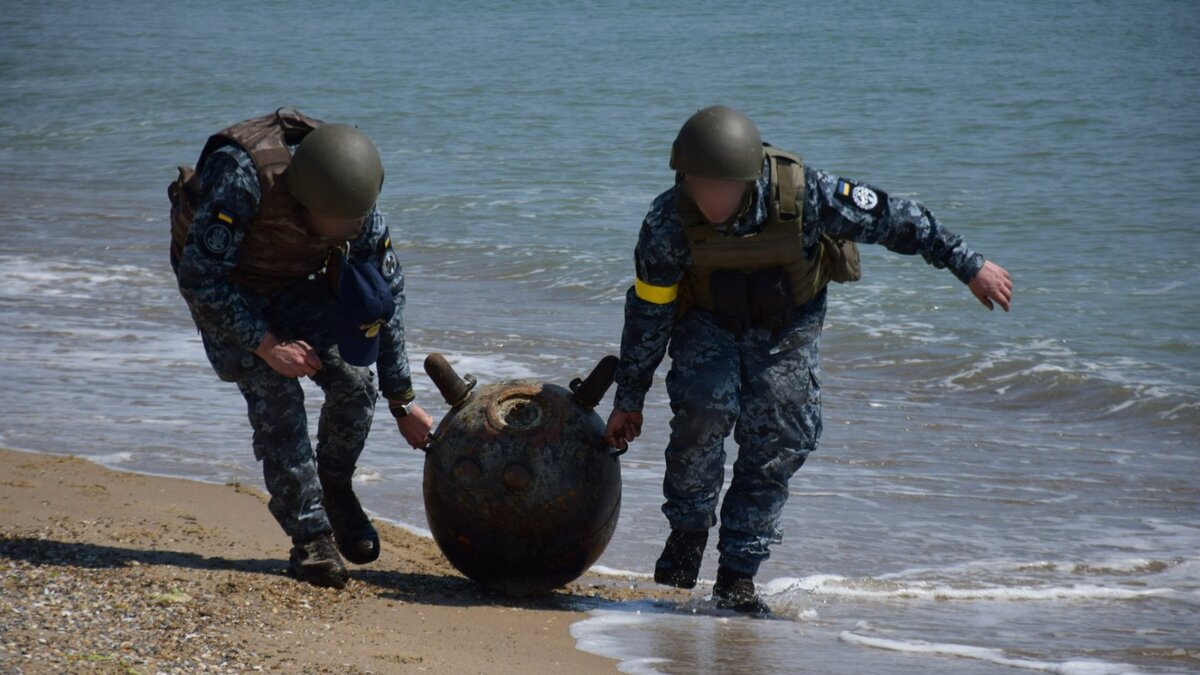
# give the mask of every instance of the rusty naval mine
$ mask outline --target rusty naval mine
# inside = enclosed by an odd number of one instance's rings
[[[618,521],[621,497],[619,453],[604,442],[603,422],[594,410],[614,380],[617,357],[606,356],[585,380],[574,379],[567,388],[533,380],[509,380],[476,388],[473,376],[459,377],[443,356],[431,353],[425,361],[425,369],[451,408],[437,428],[426,453],[424,468],[424,501],[429,527],[440,550],[461,573],[487,588],[514,597],[541,595],[576,579],[598,559],[609,542]]]

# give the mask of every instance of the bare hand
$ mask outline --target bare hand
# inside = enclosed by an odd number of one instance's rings
[[[430,434],[433,424],[432,417],[420,407],[415,405],[407,416],[397,418],[398,427],[400,432],[413,449],[421,449],[426,447],[430,441]]]
[[[628,449],[628,443],[640,436],[643,423],[643,413],[626,411],[614,408],[609,417],[605,433],[605,440],[610,446],[624,451]]]
[[[254,353],[264,360],[276,372],[286,377],[295,378],[314,375],[322,366],[321,362],[314,349],[304,341],[300,340],[281,342],[271,333],[267,333],[260,345],[255,349]]]
[[[994,309],[993,301],[998,304],[1007,312],[1009,311],[1013,293],[1013,283],[1007,271],[998,265],[988,261],[968,284],[970,290],[980,302],[990,310]]]

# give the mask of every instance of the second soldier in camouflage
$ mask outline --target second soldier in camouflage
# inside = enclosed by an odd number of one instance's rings
[[[1013,289],[1007,272],[968,248],[921,204],[804,165],[797,156],[764,145],[754,124],[739,111],[717,105],[697,112],[682,127],[672,149],[671,166],[676,172],[676,184],[654,200],[641,228],[635,252],[635,284],[627,294],[616,395],[606,431],[609,443],[622,449],[641,432],[643,403],[657,366],[668,352],[673,360],[666,382],[672,413],[666,459],[663,509],[672,531],[655,568],[656,582],[684,588],[694,587],[710,529],[720,518],[718,575],[713,595],[720,607],[751,613],[767,613],[752,580],[781,537],[780,516],[788,495],[788,481],[816,447],[822,431],[819,347],[829,281],[852,282],[860,276],[856,243],[879,244],[899,254],[918,254],[933,267],[948,269],[989,309],[998,302],[1007,312]],[[726,458],[723,441],[732,433],[739,448],[729,489],[719,505]]]
[[[379,556],[379,538],[352,491],[351,480],[372,422],[377,396],[371,365],[377,364],[380,387],[404,437],[414,446],[424,446],[432,421],[414,402],[402,320],[405,281],[385,223],[375,204],[384,176],[377,149],[359,130],[343,125],[326,125],[293,111],[282,110],[231,126],[210,138],[193,173],[184,169],[169,190],[172,203],[172,265],[214,370],[221,379],[236,383],[247,403],[255,457],[262,462],[270,511],[293,541],[289,568],[296,577],[317,585],[343,587],[349,578],[339,553],[359,565]],[[315,451],[310,439],[300,377],[310,377],[324,392]]]

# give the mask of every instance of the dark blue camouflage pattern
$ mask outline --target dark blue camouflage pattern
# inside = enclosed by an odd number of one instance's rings
[[[318,423],[317,444],[315,454],[310,441],[303,392],[299,379],[282,376],[256,356],[249,368],[239,373],[237,384],[246,401],[253,434],[254,454],[263,464],[264,477],[270,497],[269,508],[286,533],[298,542],[330,531],[330,526],[321,503],[322,493],[318,472],[326,485],[349,485],[370,429],[377,397],[373,373],[370,368],[351,366],[339,357],[332,328],[337,304],[324,278],[298,283],[284,290],[267,312],[267,319],[282,340],[305,339],[318,353],[322,366],[311,379],[323,390],[324,399]]]
[[[218,375],[229,381],[236,380],[238,367],[249,362],[253,350],[262,340],[268,329],[265,310],[274,300],[233,283],[229,277],[237,263],[238,247],[244,236],[246,224],[252,221],[260,200],[260,191],[254,165],[248,154],[236,146],[225,146],[213,152],[199,170],[203,192],[180,260],[174,261],[180,289],[205,340],[206,351]],[[397,308],[390,322],[382,328],[378,363],[380,388],[389,398],[403,398],[412,391],[411,373],[405,347],[403,317],[405,299],[403,270],[397,266],[388,280]],[[392,247],[383,245],[391,239],[383,217],[376,209],[372,209],[358,238],[350,242],[349,256],[352,260],[371,263],[384,270],[383,257]],[[231,233],[231,242],[216,253],[206,244],[214,239],[208,235],[211,228],[223,228]],[[229,226],[216,218],[218,211],[231,215],[234,222]]]
[[[238,260],[238,247],[258,208],[261,194],[255,169],[248,153],[233,145],[214,150],[200,169],[202,193],[180,260],[172,260],[180,289],[203,340],[206,355],[220,379],[236,383],[247,402],[255,455],[263,464],[264,477],[271,496],[269,508],[288,535],[298,542],[331,531],[322,505],[318,471],[327,484],[349,484],[372,422],[377,395],[373,370],[347,365],[338,355],[335,332],[337,305],[333,288],[325,274],[314,274],[268,296],[240,286],[229,280]],[[412,384],[404,337],[404,274],[398,265],[383,265],[384,255],[396,256],[382,215],[374,208],[364,221],[360,235],[349,243],[349,259],[377,265],[389,283],[397,307],[392,319],[381,330],[378,362],[380,389],[391,398],[411,398]],[[315,454],[309,439],[303,392],[299,380],[279,375],[253,352],[269,330],[281,341],[303,340],[315,349],[323,366],[312,378],[324,393]],[[217,219],[218,212],[231,217],[232,224]]]
[[[719,325],[712,312],[689,311],[673,329],[670,342],[671,368],[665,380],[673,414],[666,458],[663,511],[673,529],[704,530],[715,525],[719,495],[724,482],[725,438],[732,432],[739,449],[730,486],[720,507],[720,564],[751,575],[769,555],[769,546],[780,541],[779,518],[788,494],[788,481],[815,448],[822,430],[818,346],[826,305],[825,291],[798,311],[789,327],[777,335],[764,328],[752,328],[739,339]]]
[[[656,304],[642,299],[631,286],[627,293],[614,408],[640,412],[657,367],[670,347],[672,363],[666,382],[673,414],[666,458],[663,511],[674,529],[703,530],[715,525],[719,496],[724,480],[724,439],[732,432],[739,449],[731,483],[720,510],[720,564],[753,575],[782,536],[778,521],[788,494],[788,480],[816,447],[822,429],[818,348],[826,307],[827,290],[798,311],[789,328],[778,334],[757,327],[738,337],[720,326],[712,313],[696,308],[677,318],[675,302]],[[813,252],[822,234],[866,244],[879,244],[896,253],[921,255],[932,267],[948,269],[965,284],[983,267],[984,258],[966,247],[960,237],[942,226],[926,208],[912,200],[890,197],[878,189],[805,167],[803,247]],[[656,198],[642,225],[635,253],[635,273],[642,282],[666,288],[679,283],[693,262],[674,204],[674,187]],[[769,178],[765,171],[745,212],[723,230],[729,237],[756,234],[766,226]],[[844,183],[871,191],[861,203],[837,192]]]

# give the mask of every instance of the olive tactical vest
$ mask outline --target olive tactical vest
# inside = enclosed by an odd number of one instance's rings
[[[767,270],[784,270],[789,279],[794,306],[800,306],[812,300],[831,281],[842,283],[860,280],[861,272],[858,249],[854,243],[836,240],[822,233],[812,259],[805,257],[803,238],[803,211],[805,188],[804,166],[799,156],[766,145],[765,151],[770,173],[768,222],[759,234],[747,236],[725,236],[705,220],[692,200],[684,195],[681,187],[676,190],[676,206],[691,253],[693,262],[680,283],[680,314],[693,306],[716,312],[711,281],[714,273],[733,271],[749,274]]]
[[[235,283],[255,291],[270,294],[297,280],[322,270],[330,256],[344,241],[310,234],[304,224],[302,207],[288,192],[285,173],[293,155],[288,147],[297,144],[311,131],[323,123],[292,110],[280,109],[274,113],[238,123],[211,136],[199,157],[196,167],[201,167],[213,151],[225,145],[234,144],[246,151],[255,165],[261,193],[259,208],[253,219],[246,227],[246,233],[239,249],[239,257],[231,278]],[[178,178],[167,188],[171,200],[172,254],[180,258],[202,189],[198,172],[181,165]]]

